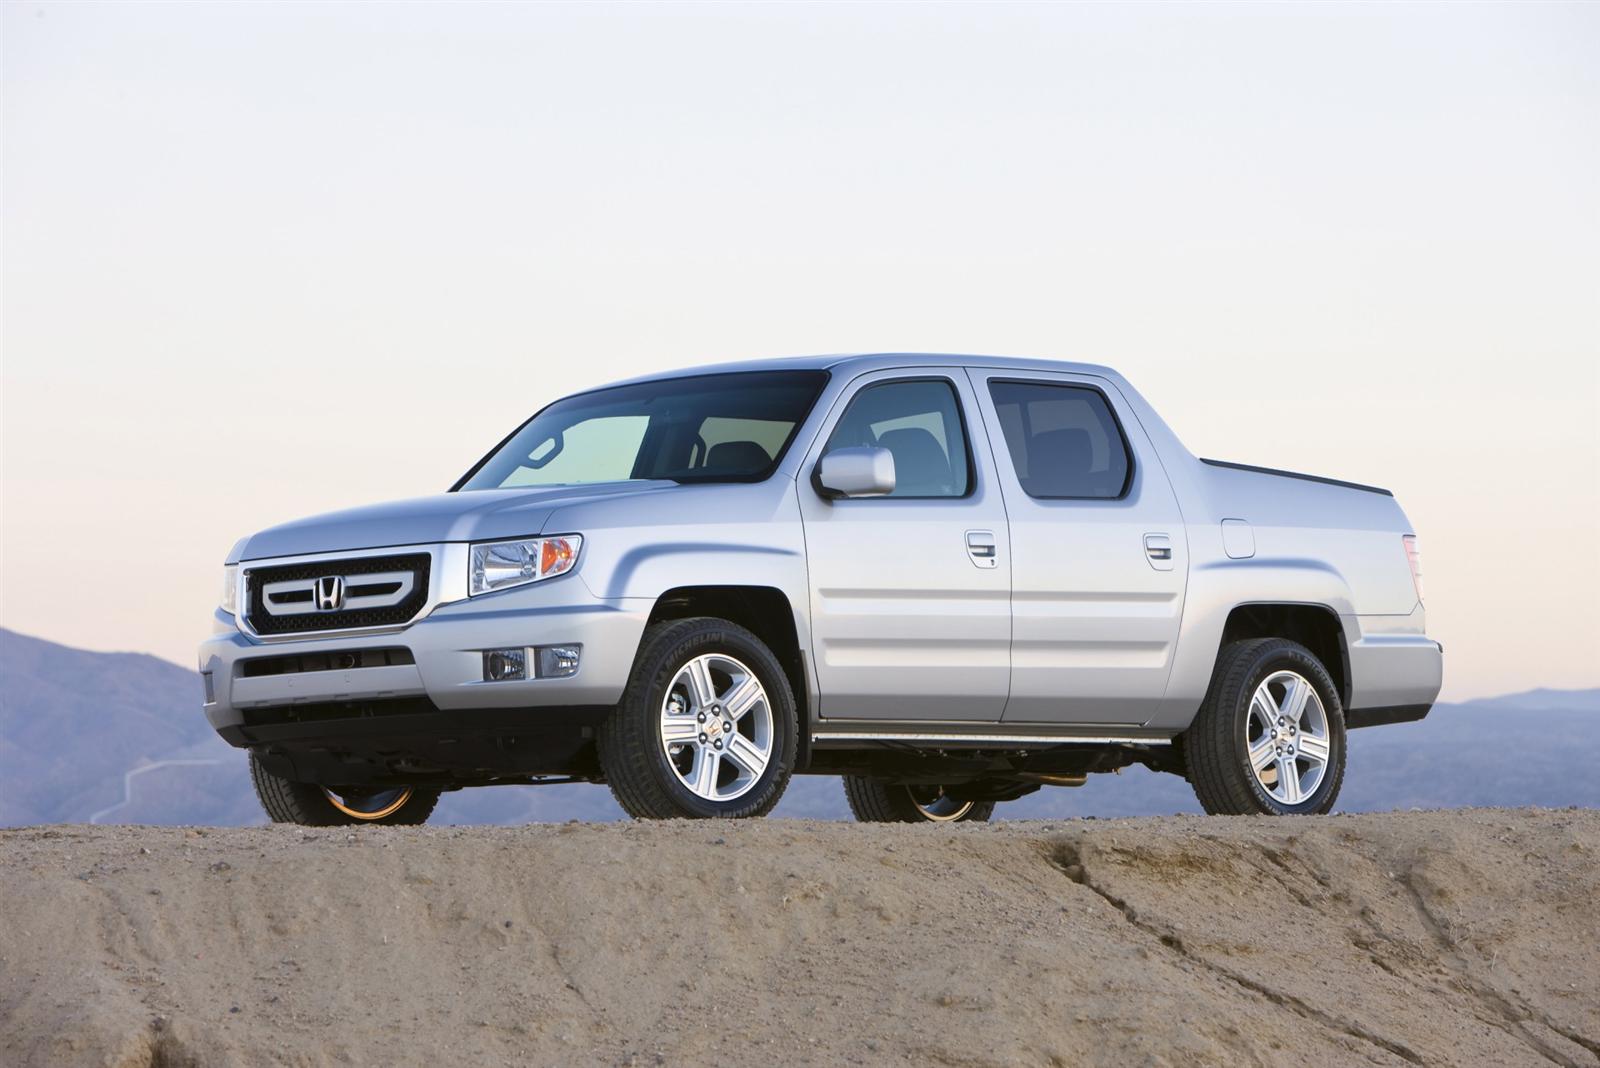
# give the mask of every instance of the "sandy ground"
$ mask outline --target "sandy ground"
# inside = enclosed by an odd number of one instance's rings
[[[59,827],[0,831],[0,1061],[7,1065],[650,1064],[1600,1064],[1600,810],[1474,810],[1287,820],[1182,818],[954,827],[864,826],[793,821],[344,830]]]

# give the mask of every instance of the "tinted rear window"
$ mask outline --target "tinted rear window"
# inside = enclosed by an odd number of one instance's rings
[[[1035,382],[991,381],[990,391],[1018,480],[1028,496],[1044,499],[1115,499],[1125,494],[1132,463],[1120,427],[1103,394],[1091,388]]]

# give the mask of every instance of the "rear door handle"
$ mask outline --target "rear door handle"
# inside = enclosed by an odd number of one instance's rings
[[[1153,568],[1157,570],[1173,570],[1173,551],[1169,535],[1152,533],[1144,535],[1144,544],[1147,558]]]
[[[997,566],[997,540],[993,531],[981,530],[967,531],[965,537],[967,552],[974,565],[981,568],[993,568]]]

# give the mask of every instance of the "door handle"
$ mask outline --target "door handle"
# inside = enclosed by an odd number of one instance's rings
[[[1165,534],[1152,534],[1144,535],[1144,543],[1146,555],[1152,567],[1157,570],[1173,570],[1173,551],[1170,537]]]
[[[993,568],[997,566],[997,539],[992,531],[982,530],[966,531],[965,540],[968,554],[975,566],[982,568]]]

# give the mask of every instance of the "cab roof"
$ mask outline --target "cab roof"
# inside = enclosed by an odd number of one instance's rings
[[[876,352],[776,357],[671,369],[623,380],[609,385],[623,385],[649,381],[711,374],[787,370],[821,370],[856,373],[906,367],[938,367],[959,366],[1076,373],[1115,379],[1121,377],[1112,369],[1103,365],[1032,358],[966,354]]]

